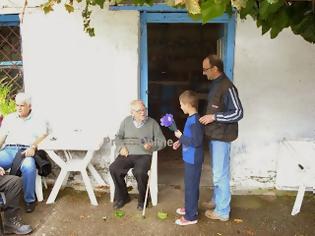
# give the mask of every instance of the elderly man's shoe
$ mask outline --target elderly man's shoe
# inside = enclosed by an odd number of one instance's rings
[[[114,209],[119,209],[123,207],[123,206],[131,201],[131,200],[129,196],[124,200],[120,200],[115,202],[113,206]]]
[[[27,225],[23,223],[20,217],[21,216],[15,216],[4,220],[4,233],[6,234],[10,234],[15,233],[13,234],[23,235],[31,233],[33,229],[32,228],[30,225]]]
[[[144,202],[139,202],[138,201],[137,210],[142,211],[144,207]],[[146,208],[149,208],[147,207],[151,206],[149,202],[150,201],[147,201]]]
[[[33,202],[29,203],[25,203],[25,210],[28,214],[29,213],[33,212],[35,208],[36,202]]]

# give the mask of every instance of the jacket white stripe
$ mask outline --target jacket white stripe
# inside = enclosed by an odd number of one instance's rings
[[[241,118],[243,112],[241,107],[240,104],[238,97],[234,88],[229,88],[229,95],[231,99],[234,106],[232,109],[231,108],[227,110],[234,110],[233,111],[232,113],[227,115],[219,114],[216,115],[216,120],[219,121],[227,122],[229,121],[231,122],[236,121],[240,118]]]

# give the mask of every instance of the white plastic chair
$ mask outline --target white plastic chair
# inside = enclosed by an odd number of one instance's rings
[[[158,201],[158,177],[157,170],[158,172],[157,165],[157,160],[158,154],[156,150],[154,153],[153,151],[152,157],[151,166],[149,171],[151,172],[150,183],[149,182],[150,194],[153,207],[154,206],[156,206]],[[110,174],[109,172],[110,195],[110,202],[113,202],[114,200],[115,186]],[[110,163],[113,163],[116,157],[115,154],[115,145],[113,145],[111,150],[111,154],[110,156],[111,158]],[[130,169],[129,173],[132,169]]]
[[[35,192],[37,199],[38,202],[42,202],[43,200],[43,190],[42,186],[44,183],[44,185],[47,190],[47,184],[45,178],[46,177],[43,177],[39,175],[38,176],[38,171],[37,171],[35,183]]]

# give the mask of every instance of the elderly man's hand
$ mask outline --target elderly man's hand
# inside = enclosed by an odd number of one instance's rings
[[[31,157],[35,155],[35,150],[36,152],[35,148],[31,147],[27,148],[24,152],[23,150],[22,154],[25,154],[25,157]]]
[[[152,150],[150,149],[154,146],[150,143],[145,143],[144,145],[144,149],[150,151],[148,150]]]
[[[177,150],[180,146],[181,144],[179,140],[177,140],[174,144],[173,142],[173,147],[172,145],[173,150]]]
[[[123,156],[127,157],[129,153],[127,148],[126,147],[122,147],[120,150],[119,154],[122,156]]]
[[[201,124],[206,125],[215,121],[215,117],[214,114],[208,114],[210,115],[205,115],[200,118],[199,121]]]
[[[0,168],[0,176],[1,176],[5,175],[5,171],[1,166]]]

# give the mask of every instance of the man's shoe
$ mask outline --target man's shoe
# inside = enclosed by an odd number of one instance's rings
[[[33,212],[35,208],[36,202],[33,202],[29,203],[25,203],[25,210],[28,214],[29,213]]]
[[[137,209],[140,211],[142,211],[144,207],[144,203],[142,202],[138,202]],[[149,201],[147,201],[146,208],[150,207],[149,206]]]
[[[205,212],[205,216],[210,219],[214,220],[227,221],[229,220],[229,217],[224,217],[219,215],[213,211],[212,210],[208,210]]]
[[[131,201],[131,200],[129,196],[124,200],[120,200],[115,202],[113,206],[114,209],[119,209],[123,207],[123,206]]]
[[[202,202],[202,207],[206,208],[210,210],[216,209],[215,208],[215,203],[212,201],[208,201],[210,202]]]
[[[23,235],[31,233],[33,229],[32,228],[30,225],[26,225],[22,222],[21,217],[17,216],[15,216],[4,220],[4,233],[6,234],[10,234],[15,233],[13,234]]]

